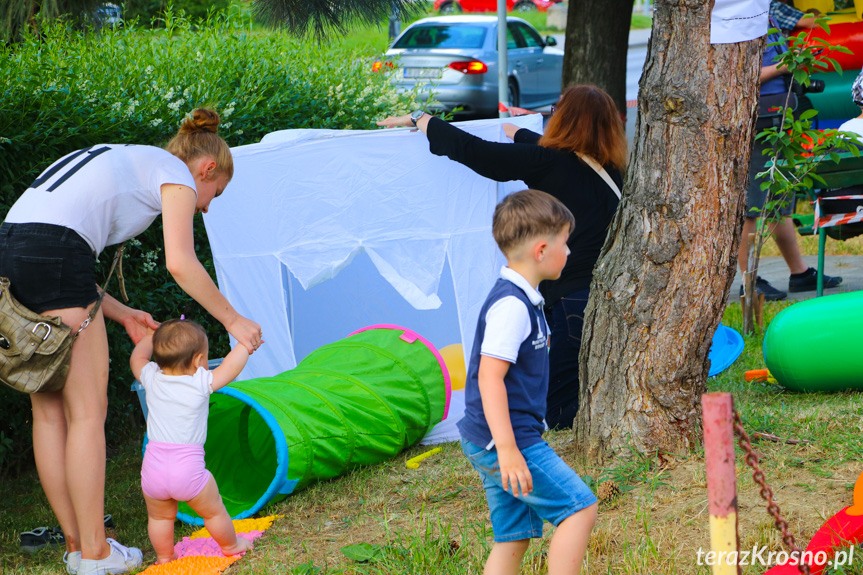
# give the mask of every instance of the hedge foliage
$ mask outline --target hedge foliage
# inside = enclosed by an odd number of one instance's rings
[[[122,3],[124,21],[130,22],[137,19],[142,23],[147,23],[157,18],[166,10],[178,12],[183,11],[191,18],[205,18],[209,12],[213,10],[222,11],[227,10],[231,4],[230,0],[137,0]]]
[[[81,32],[61,23],[48,26],[41,35],[0,49],[0,218],[42,170],[59,157],[77,149],[100,143],[130,143],[162,145],[173,135],[185,113],[202,105],[214,106],[223,117],[221,132],[231,146],[253,143],[270,131],[291,128],[372,128],[374,120],[396,113],[404,113],[417,107],[415,94],[397,94],[380,74],[370,72],[374,54],[356,54],[334,43],[297,39],[284,32],[255,30],[249,18],[237,11],[211,13],[207,19],[194,22],[171,11],[163,14],[158,29],[121,28],[96,34]],[[128,244],[124,267],[130,305],[148,311],[159,320],[184,314],[201,322],[210,333],[212,358],[228,351],[225,331],[179,289],[165,269],[160,219],[146,232]],[[109,444],[139,433],[142,419],[135,396],[128,390],[133,379],[127,365],[131,344],[118,325],[109,325],[111,371],[107,428]],[[0,388],[0,473],[29,466],[31,446],[28,397]],[[200,216],[196,222],[196,248],[201,261],[214,277],[212,258]],[[110,247],[100,258],[105,274],[113,251]]]

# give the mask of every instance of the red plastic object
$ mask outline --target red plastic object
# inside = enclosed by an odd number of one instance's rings
[[[853,501],[854,505],[845,508],[829,519],[816,533],[806,548],[804,556],[810,556],[814,557],[819,553],[823,553],[824,562],[819,564],[810,564],[810,575],[821,575],[834,556],[837,548],[857,544],[863,542],[863,474],[861,474],[855,485]],[[776,566],[767,571],[764,575],[795,575],[801,573],[795,563],[788,562]]]
[[[857,72],[863,67],[863,22],[851,22],[831,25],[829,35],[819,27],[812,29],[807,36],[809,45],[818,47],[820,43],[814,42],[814,38],[821,38],[833,45],[840,45],[849,49],[854,53],[850,54],[834,51],[827,55],[836,61],[844,71]],[[835,71],[831,65],[827,70],[820,69],[817,71]]]

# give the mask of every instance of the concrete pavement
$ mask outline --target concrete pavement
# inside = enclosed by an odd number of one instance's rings
[[[640,47],[646,47],[650,37],[651,29],[631,29],[629,36],[629,48]]]
[[[843,255],[831,256],[827,255],[825,259],[825,274],[832,276],[841,276],[844,280],[839,287],[823,291],[825,295],[863,290],[863,256],[850,256]],[[762,257],[759,264],[758,275],[780,290],[787,291],[788,287],[789,271],[782,257]],[[732,285],[729,301],[739,301],[739,292],[742,281],[742,275],[738,270]],[[801,300],[816,297],[816,290],[792,293],[788,294],[788,300]],[[811,267],[817,267],[817,256],[803,256],[804,262]]]

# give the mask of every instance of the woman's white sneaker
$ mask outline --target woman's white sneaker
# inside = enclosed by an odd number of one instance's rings
[[[125,547],[113,539],[109,538],[107,540],[112,551],[109,556],[101,560],[85,559],[80,559],[77,575],[119,575],[141,566],[142,562],[142,553],[139,549],[132,547]]]
[[[75,551],[70,553],[68,552],[64,552],[63,561],[66,566],[66,570],[69,575],[77,575],[79,569],[81,558],[81,551]]]

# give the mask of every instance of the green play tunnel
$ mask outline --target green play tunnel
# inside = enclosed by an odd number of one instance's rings
[[[215,478],[229,514],[236,519],[248,518],[270,502],[277,501],[315,481],[337,477],[357,467],[386,461],[417,442],[447,415],[450,392],[449,374],[439,352],[426,340],[410,330],[396,326],[372,326],[312,352],[295,368],[273,377],[235,382],[211,396],[205,463]],[[203,525],[202,520],[186,505],[181,503],[178,518],[188,523]]]
[[[796,391],[836,391],[852,389],[863,390],[863,292],[849,292],[802,301],[782,310],[771,322],[764,336],[763,349],[766,364],[771,374],[781,385]]]

